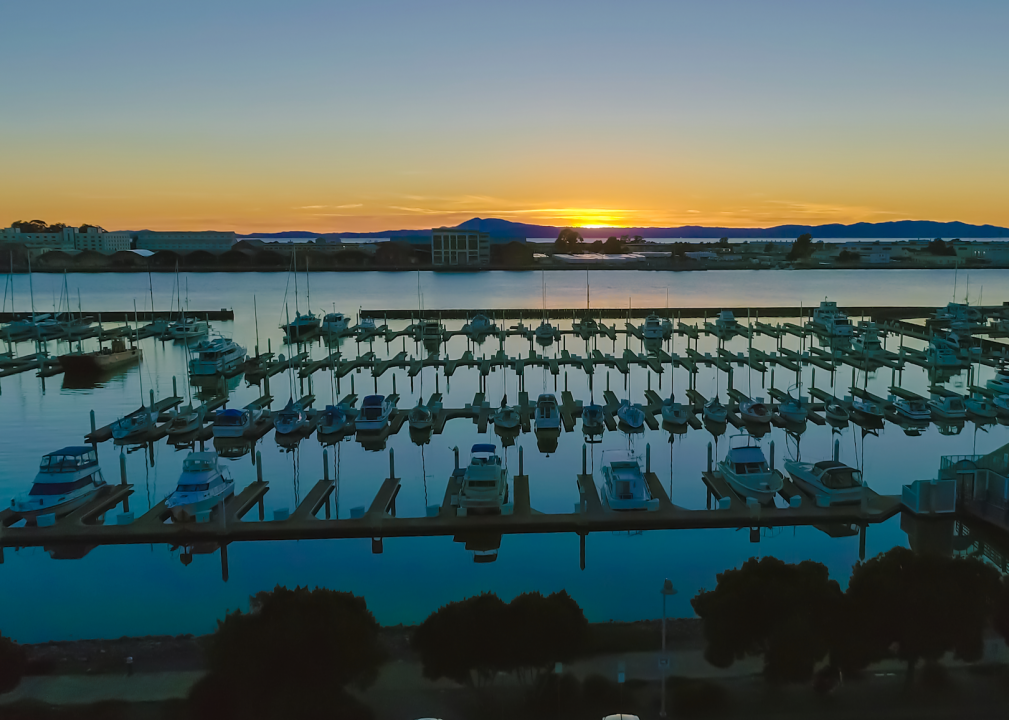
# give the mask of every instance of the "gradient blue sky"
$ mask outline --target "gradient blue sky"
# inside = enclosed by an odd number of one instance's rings
[[[1006,169],[1009,165],[1009,43],[1009,2],[470,2],[6,2],[0,15],[0,224],[36,216],[52,222],[94,222],[111,229],[364,230],[442,225],[478,215],[556,224],[672,225],[690,223],[737,226],[914,218],[1009,224]]]

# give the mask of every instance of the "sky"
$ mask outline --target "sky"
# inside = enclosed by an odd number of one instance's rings
[[[1009,225],[1009,42],[1009,4],[1004,0],[828,2],[818,0],[502,2],[325,2],[51,0],[0,4],[0,225],[23,219],[97,224],[111,230],[367,231],[452,225],[472,217],[495,217],[554,225],[668,226],[698,224],[740,227],[913,219]]]

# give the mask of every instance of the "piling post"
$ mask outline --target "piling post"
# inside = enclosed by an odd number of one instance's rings
[[[229,576],[229,571],[227,549],[227,545],[224,543],[221,547],[222,578],[223,582],[228,582]]]
[[[585,444],[583,442],[582,449],[582,475],[587,475],[587,449]]]
[[[839,439],[835,439],[834,443],[833,454],[833,458],[834,462],[839,462]]]
[[[519,475],[524,475],[524,456],[523,447],[520,446],[519,451]]]
[[[272,355],[272,343],[270,338],[268,338],[268,353],[271,353]]]
[[[261,458],[261,452],[257,450],[255,454],[255,463],[257,470],[257,482],[263,483],[263,474]]]
[[[264,378],[264,394],[268,396],[272,393],[270,393],[270,379],[268,373]]]
[[[392,378],[392,390],[393,394],[396,394],[397,390],[396,376],[394,372]]]
[[[646,443],[645,466],[645,473],[651,473],[650,466],[650,459],[651,455],[650,448],[650,443]]]
[[[330,479],[329,474],[328,455],[328,451],[325,447],[323,450],[323,464],[324,468],[323,477],[324,481],[328,483]]]
[[[120,454],[120,466],[121,482],[121,486],[127,486],[127,474],[126,461],[125,450],[123,449]]]
[[[389,452],[389,478],[395,478],[394,459],[394,449],[390,447]]]
[[[90,420],[91,432],[92,438],[94,438],[94,434],[96,431],[96,422],[95,413],[93,409],[90,412]],[[92,446],[97,454],[97,441],[92,439]]]
[[[459,450],[458,446],[453,447],[454,459],[454,467],[455,471],[458,471],[460,467],[459,462]]]
[[[177,377],[173,375],[172,377],[173,397],[178,397],[177,384]]]
[[[355,379],[353,374],[350,375],[351,379],[351,394],[355,394]]]
[[[773,472],[775,468],[775,445],[773,439],[769,445],[769,466],[771,471]]]
[[[583,532],[579,534],[580,540],[580,569],[584,571],[586,564],[586,541],[585,543],[586,536]]]
[[[153,387],[150,391],[150,407],[153,411],[155,404],[154,396],[154,392]]]
[[[775,387],[775,369],[773,365],[772,366],[770,372],[770,387],[773,388]]]
[[[707,472],[711,473],[712,469],[712,443],[708,441],[707,448]]]

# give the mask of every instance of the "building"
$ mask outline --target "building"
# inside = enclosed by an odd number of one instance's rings
[[[131,249],[131,238],[129,233],[123,232],[107,232],[98,227],[84,225],[76,232],[74,241],[76,250],[88,250],[106,254],[110,254],[121,251],[127,251]]]
[[[131,239],[129,233],[121,232],[108,232],[97,226],[84,225],[79,228],[67,227],[57,232],[27,233],[16,227],[0,229],[0,242],[10,242],[22,244],[34,255],[39,255],[56,250],[66,252],[88,250],[108,254],[131,248]]]
[[[432,262],[433,266],[475,266],[488,265],[490,261],[490,241],[489,234],[483,232],[442,227],[432,230],[431,246]]]
[[[231,249],[237,241],[236,234],[232,232],[206,231],[188,232],[169,232],[143,231],[138,234],[137,241],[137,249],[141,249],[155,251],[170,251],[178,253],[188,253],[194,251],[201,250],[216,254],[223,253]]]

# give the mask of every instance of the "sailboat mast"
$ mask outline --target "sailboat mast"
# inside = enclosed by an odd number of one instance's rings
[[[256,296],[254,293],[254,312],[256,335],[256,353],[258,358],[259,352],[259,346],[260,342],[259,338],[258,317],[258,310],[256,300]]]
[[[308,315],[311,315],[310,287],[309,260],[309,256],[306,256],[306,281],[307,303],[307,309]]]
[[[300,313],[298,303],[298,288],[297,277],[296,254],[296,244],[292,242],[292,259],[295,288],[296,312],[296,318]],[[288,318],[288,325],[290,325],[289,316]]]
[[[36,316],[35,309],[34,300],[33,285],[31,265],[30,258],[30,251],[27,255],[28,271],[29,277],[30,295],[32,318],[34,324]]]

